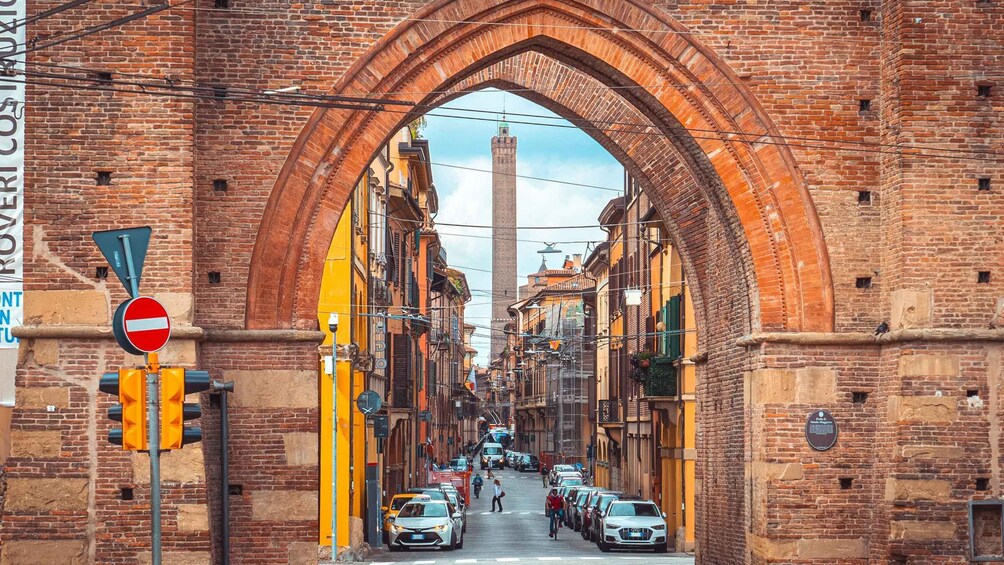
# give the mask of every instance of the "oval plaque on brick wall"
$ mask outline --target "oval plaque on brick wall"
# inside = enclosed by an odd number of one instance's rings
[[[806,438],[810,446],[817,451],[825,451],[831,448],[835,445],[838,434],[838,427],[836,422],[829,412],[822,410],[816,410],[811,413],[806,421],[805,432]]]

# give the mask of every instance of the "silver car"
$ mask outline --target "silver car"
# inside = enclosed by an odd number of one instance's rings
[[[413,500],[401,508],[390,527],[388,534],[388,544],[391,551],[417,547],[441,547],[445,550],[461,549],[463,545],[463,532],[462,515],[449,502],[433,500]]]
[[[667,527],[664,514],[654,502],[650,501],[620,499],[613,501],[602,514],[598,544],[601,551],[607,552],[614,548],[650,548],[661,554],[668,551]]]

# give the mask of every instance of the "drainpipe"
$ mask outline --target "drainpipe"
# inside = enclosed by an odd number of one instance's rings
[[[220,481],[222,516],[222,565],[229,565],[230,561],[229,538],[229,493],[228,460],[229,441],[228,436],[229,431],[228,416],[228,392],[234,392],[234,381],[228,381],[224,382],[212,381],[212,390],[218,392],[220,396],[221,420],[221,476]]]

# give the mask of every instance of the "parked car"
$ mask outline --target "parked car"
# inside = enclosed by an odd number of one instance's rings
[[[406,504],[417,497],[422,497],[422,494],[409,492],[395,495],[388,506],[381,507],[384,516],[383,531],[383,540],[385,544],[389,543],[388,538],[389,530],[401,508]]]
[[[621,494],[618,492],[614,492],[598,489],[591,492],[588,496],[582,512],[582,523],[580,529],[580,533],[584,540],[592,541],[591,523],[592,519],[598,499],[603,494]]]
[[[582,486],[584,482],[580,475],[574,475],[560,476],[557,484],[560,486]]]
[[[518,459],[515,467],[518,471],[523,472],[532,471],[536,472],[540,470],[540,463],[538,457],[530,454],[522,454],[520,458]]]
[[[510,467],[510,468],[514,468],[515,464],[515,460],[517,456],[522,455],[518,452],[512,451],[506,451],[505,455],[506,465]]]
[[[391,551],[398,551],[415,547],[441,547],[446,550],[460,549],[463,547],[462,514],[447,502],[433,500],[417,499],[404,504],[390,528],[388,546]]]
[[[618,492],[604,493],[597,499],[591,512],[590,525],[590,540],[594,542],[598,542],[601,536],[601,530],[602,514],[612,502],[619,499],[623,494]]]
[[[448,502],[456,508],[461,515],[462,524],[461,531],[466,533],[467,512],[467,508],[463,503],[462,497],[460,496],[458,491],[454,489],[453,491],[447,490],[444,491],[447,497]]]
[[[467,457],[460,456],[454,458],[450,460],[449,464],[449,468],[453,471],[458,472],[463,472],[467,471],[470,465],[470,462]]]
[[[574,465],[556,464],[550,469],[549,474],[549,481],[551,485],[555,485],[557,480],[557,474],[564,472],[576,472]]]
[[[445,493],[437,487],[415,487],[413,488],[409,488],[406,492],[408,493],[425,495],[435,501],[447,501]]]
[[[482,470],[490,468],[504,469],[505,465],[503,446],[498,443],[485,443],[482,449],[480,467]]]
[[[572,527],[574,510],[574,504],[577,499],[579,491],[586,487],[580,485],[576,485],[571,487],[564,493],[565,513],[563,519],[564,525],[568,527]]]
[[[612,502],[602,515],[601,526],[601,535],[597,543],[601,551],[607,552],[614,548],[652,548],[658,553],[668,552],[667,526],[664,514],[652,500],[628,500],[620,499]]]
[[[583,523],[584,506],[591,493],[597,490],[595,487],[580,487],[576,492],[574,501],[572,502],[570,524],[575,531],[580,531]]]

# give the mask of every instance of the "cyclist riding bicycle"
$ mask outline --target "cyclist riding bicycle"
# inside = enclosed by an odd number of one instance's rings
[[[564,499],[558,493],[557,489],[553,488],[547,498],[546,503],[547,513],[550,519],[549,530],[549,537],[557,540],[557,531],[560,526],[564,511]]]

